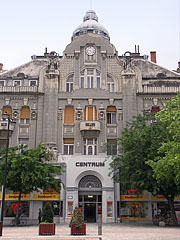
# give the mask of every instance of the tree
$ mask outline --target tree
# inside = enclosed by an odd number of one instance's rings
[[[159,159],[163,159],[166,153],[160,150],[164,144],[166,144],[173,139],[173,132],[169,130],[169,125],[172,120],[168,121],[161,121],[151,114],[145,114],[143,115],[139,115],[134,117],[132,121],[128,123],[127,127],[123,129],[122,133],[118,141],[119,144],[122,149],[122,156],[112,156],[111,170],[110,174],[114,173],[112,174],[116,182],[121,182],[124,188],[129,187],[135,188],[141,190],[146,190],[153,193],[160,194],[164,195],[168,201],[171,207],[172,215],[174,220],[174,224],[177,224],[177,221],[174,208],[174,196],[179,193],[177,182],[175,182],[171,176],[171,169],[160,168],[155,171],[155,166],[157,166]],[[159,170],[162,175],[162,171],[164,171],[164,179],[157,178]],[[168,173],[169,178],[168,182],[165,180]],[[171,197],[169,200],[169,194]],[[175,178],[177,177],[177,173]]]
[[[6,188],[15,192],[19,192],[18,201],[18,205],[16,217],[16,222],[18,225],[19,217],[19,206],[21,198],[22,193],[26,194],[33,191],[38,191],[41,189],[49,189],[53,188],[57,191],[59,191],[61,187],[61,182],[60,178],[55,178],[55,176],[60,176],[63,170],[62,166],[54,166],[49,162],[53,159],[51,153],[49,153],[47,149],[41,144],[34,149],[27,149],[27,146],[22,145],[15,147],[9,148],[8,153],[7,175],[6,182]],[[5,159],[5,149],[0,151],[0,169],[1,173],[4,173]],[[0,175],[0,185],[4,184],[3,183],[3,174]]]

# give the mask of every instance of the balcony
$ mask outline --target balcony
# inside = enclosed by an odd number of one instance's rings
[[[0,122],[0,131],[7,131],[8,127],[8,121],[7,120],[3,120],[1,121]],[[14,129],[14,124],[12,124],[10,123],[9,127],[9,131],[13,131]]]
[[[38,86],[0,86],[0,92],[34,92],[32,93],[38,92]]]
[[[102,130],[100,128],[100,122],[98,121],[81,121],[80,124],[80,131],[98,131]]]

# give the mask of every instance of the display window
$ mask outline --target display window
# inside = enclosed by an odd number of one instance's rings
[[[49,202],[45,201],[44,203],[43,201],[43,209],[46,204],[50,204],[52,207],[54,214],[55,217],[58,216],[62,217],[63,215],[63,201],[47,201]]]
[[[147,202],[121,202],[120,215],[121,218],[128,219],[136,219],[138,218],[142,219],[147,218],[148,214],[148,206]]]
[[[170,207],[167,201],[165,202],[161,202],[153,203],[152,206],[152,216],[154,217],[158,214],[164,216],[170,216],[171,214]],[[179,222],[180,220],[180,202],[174,202],[174,204],[176,215]]]
[[[74,216],[73,215],[73,202],[71,201],[69,202],[68,203],[68,217]]]
[[[112,217],[113,209],[113,207],[112,202],[107,202],[107,217]]]
[[[4,216],[7,217],[15,217],[16,215],[18,204],[18,202],[16,201],[5,201]],[[21,215],[22,214],[28,217],[29,217],[29,201],[24,201],[20,203],[20,210],[19,214]]]

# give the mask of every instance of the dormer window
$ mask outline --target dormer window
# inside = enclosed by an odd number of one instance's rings
[[[35,80],[30,80],[29,85],[29,86],[34,87],[32,86],[37,86],[37,81]]]
[[[21,86],[21,81],[19,80],[14,80],[13,83],[14,86],[17,87]]]

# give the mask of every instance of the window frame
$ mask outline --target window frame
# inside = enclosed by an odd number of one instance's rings
[[[84,147],[84,153],[82,154],[90,156],[91,155],[98,155],[98,150],[97,152],[98,143],[97,138],[85,138],[83,139],[84,143],[83,145]],[[91,141],[93,142],[90,142]],[[89,154],[90,153],[92,154]]]
[[[101,88],[101,72],[99,71],[95,68],[88,68],[84,69],[84,70],[80,72],[80,88],[92,89],[97,88]]]

